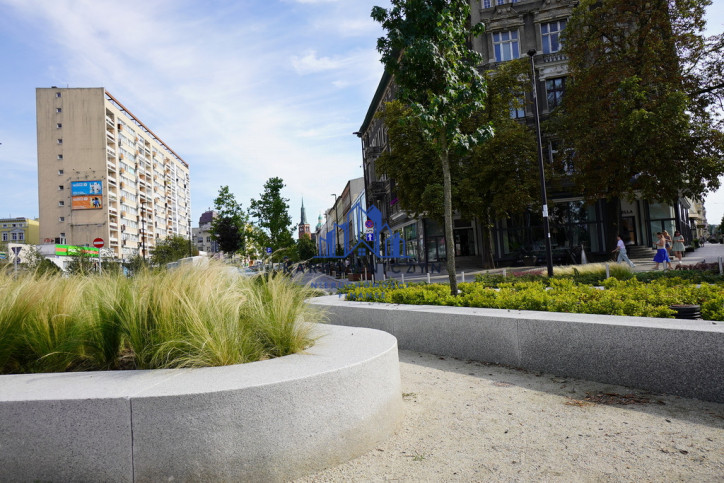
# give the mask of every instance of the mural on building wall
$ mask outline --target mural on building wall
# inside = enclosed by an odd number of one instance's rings
[[[318,255],[314,258],[336,258],[340,259],[355,255],[362,257],[371,254],[382,259],[403,259],[412,258],[407,255],[405,239],[398,233],[394,233],[381,244],[380,235],[386,228],[389,232],[389,226],[382,223],[382,213],[373,205],[366,211],[358,201],[350,209],[346,217],[346,222],[341,225],[333,222],[333,229],[319,236],[317,240]],[[341,249],[339,256],[337,249],[338,244]],[[340,231],[342,232],[340,240]]]

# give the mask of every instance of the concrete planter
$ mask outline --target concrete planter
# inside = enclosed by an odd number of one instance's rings
[[[305,353],[244,365],[197,369],[17,375],[0,376],[0,455],[1,481],[286,481],[344,462],[370,450],[392,433],[403,415],[396,339],[390,335],[373,330],[319,325],[320,340]]]
[[[724,403],[724,323],[699,320],[686,320],[456,307],[401,305],[363,302],[348,302],[335,295],[309,300],[314,304],[324,306],[329,312],[330,322],[339,325],[376,328],[393,334],[397,339],[400,348],[479,361],[504,364],[526,369],[614,384]]]

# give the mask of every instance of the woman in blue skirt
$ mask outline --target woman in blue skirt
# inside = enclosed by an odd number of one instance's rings
[[[656,264],[655,266],[655,270],[658,270],[660,263],[665,262],[669,269],[672,269],[668,253],[666,246],[666,241],[663,233],[657,232],[658,241],[656,243],[657,252],[653,260]]]

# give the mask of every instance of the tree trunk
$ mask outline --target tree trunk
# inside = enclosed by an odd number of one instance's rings
[[[604,231],[605,251],[609,251],[615,247],[617,242],[617,235],[619,234],[620,224],[620,210],[621,212],[620,198],[616,197],[609,200],[604,200]]]
[[[488,268],[496,269],[495,263],[495,259],[494,255],[495,251],[494,245],[493,222],[490,213],[489,207],[486,211],[486,233],[488,244],[488,253],[489,257],[488,264],[489,264]]]
[[[452,199],[451,174],[450,175],[449,154],[447,148],[443,148],[441,157],[443,174],[444,204],[444,228],[446,244],[446,248],[447,268],[449,277],[450,289],[453,296],[457,296],[457,285],[455,263],[455,244],[453,228]]]

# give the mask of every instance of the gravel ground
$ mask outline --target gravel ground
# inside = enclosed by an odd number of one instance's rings
[[[370,452],[355,460],[296,481],[302,482],[351,481],[629,481],[673,481],[724,482],[724,405],[673,396],[647,393],[620,386],[609,385],[408,351],[399,351],[405,416],[397,432]]]

